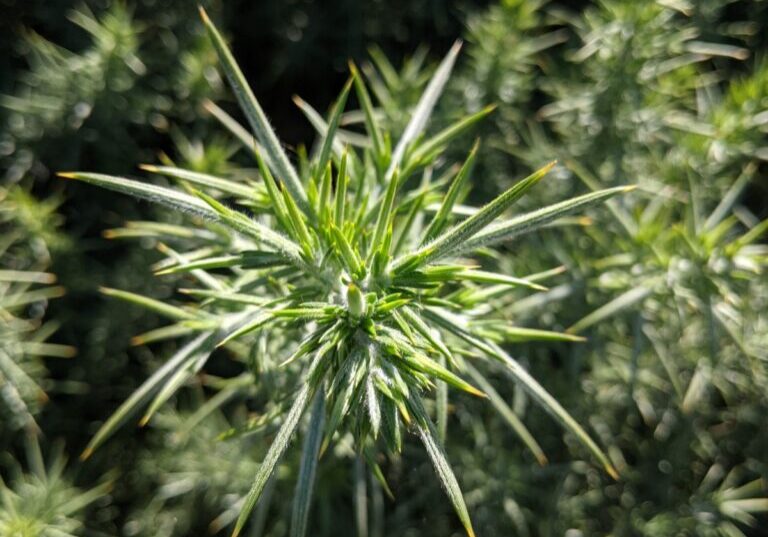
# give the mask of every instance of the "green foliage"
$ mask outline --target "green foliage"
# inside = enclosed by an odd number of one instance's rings
[[[536,82],[547,94],[546,102],[529,115],[543,121],[511,119],[493,133],[489,143],[518,158],[512,166],[533,167],[547,154],[563,160],[561,179],[577,178],[594,192],[631,179],[638,182],[638,195],[607,201],[610,218],[592,212],[593,223],[582,230],[566,227],[561,234],[522,237],[514,254],[523,259],[541,257],[542,244],[570,269],[577,281],[562,287],[559,320],[572,324],[566,332],[588,336],[589,343],[565,354],[564,360],[578,365],[585,410],[590,408],[591,421],[623,477],[619,484],[602,483],[592,471],[575,466],[556,480],[563,488],[554,495],[558,521],[542,522],[532,514],[525,525],[543,533],[575,529],[584,534],[651,535],[669,534],[746,535],[765,511],[764,464],[765,434],[758,433],[757,416],[765,412],[766,356],[759,346],[766,334],[764,322],[766,253],[764,210],[745,193],[760,190],[766,136],[760,113],[768,99],[763,58],[752,59],[738,41],[750,42],[749,35],[728,34],[721,19],[726,3],[630,2],[604,1],[576,13],[552,6],[544,20],[556,21],[572,36],[562,45],[536,54]],[[480,80],[489,99],[504,102],[493,83],[480,77],[482,62],[473,62],[460,80],[468,93]],[[572,181],[560,180],[534,202],[541,203],[571,190]],[[742,486],[747,508],[728,509],[721,501]],[[490,37],[495,14],[509,7],[506,2],[479,19],[485,26],[480,35]],[[490,55],[478,48],[475,53],[488,62],[513,58],[515,53]],[[499,113],[514,118],[518,108],[501,104]],[[554,392],[567,400],[575,388],[565,386]]]
[[[84,453],[85,458],[140,406],[150,404],[143,423],[205,364],[216,347],[228,347],[240,360],[249,355],[249,368],[256,381],[264,369],[275,363],[299,387],[281,413],[282,423],[259,468],[235,526],[234,535],[241,531],[316,394],[325,404],[315,411],[309,435],[313,438],[325,412],[324,444],[350,433],[358,450],[384,449],[394,457],[401,452],[403,427],[417,431],[453,506],[469,535],[474,535],[464,499],[438,439],[424,397],[439,383],[476,395],[486,396],[461,377],[469,361],[500,363],[517,383],[590,449],[611,475],[617,476],[606,455],[568,413],[524,368],[493,341],[504,341],[509,333],[486,321],[494,303],[474,309],[466,298],[489,282],[505,290],[539,286],[523,279],[480,269],[461,257],[477,248],[508,239],[506,231],[482,238],[483,233],[554,166],[551,162],[457,224],[452,206],[438,210],[429,241],[421,240],[421,228],[430,218],[428,204],[454,172],[437,158],[451,139],[468,129],[481,115],[461,120],[430,137],[423,134],[432,111],[447,81],[460,47],[454,46],[431,78],[393,150],[388,144],[340,148],[336,134],[352,80],[345,87],[327,122],[317,122],[323,141],[311,160],[300,156],[298,169],[293,167],[221,36],[203,11],[202,15],[225,72],[254,133],[259,167],[268,198],[236,181],[168,168],[144,167],[181,182],[188,192],[123,178],[80,172],[58,174],[149,200],[190,215],[197,226],[178,249],[165,248],[169,263],[162,270],[188,273],[195,288],[184,291],[202,300],[195,306],[174,306],[127,292],[106,290],[108,294],[148,308],[175,322],[164,330],[165,338],[198,333],[146,381],[101,428]],[[518,217],[515,231],[532,231],[545,222],[626,190],[613,189],[588,200],[576,199],[546,210],[547,218],[535,213]],[[304,462],[293,527],[305,526],[313,472]],[[352,70],[361,105],[371,106],[358,73]],[[262,356],[253,356],[256,338],[266,335],[267,364]],[[158,232],[170,241],[180,238],[173,230],[146,227],[154,237]],[[307,439],[305,461],[313,459],[320,443]],[[377,134],[376,112],[363,110],[368,127]],[[402,237],[403,254],[392,251],[393,237]],[[430,179],[433,170],[448,177],[434,184]],[[462,183],[470,167],[468,162],[455,180]],[[420,185],[404,187],[421,172]],[[516,340],[539,335],[517,331]],[[455,187],[446,199],[453,205],[457,196]],[[381,132],[382,141],[394,138],[386,131]],[[474,368],[473,377],[484,379]]]
[[[16,537],[68,537],[82,534],[83,524],[81,519],[83,511],[93,503],[106,495],[111,487],[108,482],[86,491],[74,487],[65,475],[65,460],[60,452],[56,453],[46,468],[36,440],[31,440],[28,448],[29,462],[33,469],[31,473],[23,473],[20,468],[16,468],[15,475],[9,486],[0,478],[0,531],[4,535]]]
[[[25,30],[19,47],[30,68],[17,77],[12,94],[0,96],[0,107],[5,110],[1,140],[6,171],[3,178],[16,183],[28,174],[44,179],[50,160],[74,163],[95,144],[101,144],[102,151],[96,154],[116,168],[128,148],[137,152],[134,130],[136,125],[145,125],[165,133],[173,121],[187,121],[193,116],[196,104],[216,91],[220,81],[211,65],[213,53],[203,36],[182,35],[184,50],[179,51],[167,46],[146,46],[143,33],[147,31],[144,24],[135,20],[133,12],[124,2],[115,1],[110,8],[97,16],[85,6],[71,11],[67,19],[86,33],[89,43],[83,50],[71,51],[30,30]],[[160,80],[147,68],[156,69],[159,62],[168,68]]]
[[[57,231],[58,219],[54,212],[59,201],[37,202],[18,186],[10,190],[0,189],[0,229],[3,238],[0,244],[0,396],[4,417],[0,431],[26,429],[30,433],[39,431],[34,417],[46,399],[46,370],[43,357],[71,357],[75,353],[73,347],[45,342],[57,328],[55,323],[43,323],[42,319],[48,301],[65,293],[61,286],[50,285],[57,281],[54,275],[45,271],[50,263],[49,247],[62,246],[65,240]]]

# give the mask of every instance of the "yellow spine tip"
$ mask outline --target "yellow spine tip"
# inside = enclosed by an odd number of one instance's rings
[[[548,458],[542,453],[543,454],[538,454],[536,455],[537,463],[541,466],[543,467],[548,465]]]
[[[149,164],[142,164],[138,165],[139,169],[153,173],[158,171],[159,169],[157,166]]]
[[[199,13],[201,18],[205,24],[210,24],[210,19],[207,14],[206,10],[204,9],[202,5],[198,6]]]
[[[72,172],[56,172],[56,176],[61,178],[68,179],[76,179],[77,177],[76,173]]]
[[[144,415],[140,420],[138,424],[140,428],[141,427],[145,427],[148,423],[151,418],[151,415]]]
[[[84,461],[91,457],[93,453],[93,449],[91,448],[87,448],[83,450],[84,451],[80,454],[79,459],[82,461]]]
[[[102,237],[106,238],[107,239],[111,239],[115,238],[116,234],[114,230],[104,230],[102,233]]]
[[[111,295],[113,291],[112,289],[107,287],[101,286],[100,287],[99,285],[98,290],[101,294],[107,295]]]
[[[638,185],[628,185],[623,188],[623,192],[630,192],[636,190],[638,187]]]
[[[293,95],[292,98],[293,101],[297,106],[302,107],[305,103],[305,102],[302,98],[297,95]]]
[[[615,481],[619,481],[620,477],[617,471],[611,464],[605,466],[606,471]]]
[[[143,344],[144,343],[144,339],[138,336],[135,336],[130,339],[130,345],[136,347],[134,346],[139,346]]]

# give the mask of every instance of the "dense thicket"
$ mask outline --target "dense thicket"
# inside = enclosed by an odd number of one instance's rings
[[[543,185],[522,199],[512,216],[595,190],[635,183],[638,191],[518,238],[480,261],[510,275],[547,274],[548,291],[505,294],[493,311],[513,326],[573,334],[551,342],[486,330],[563,404],[606,451],[621,478],[614,480],[590,462],[589,452],[543,413],[501,368],[488,374],[506,409],[450,391],[445,446],[478,535],[763,535],[768,519],[767,461],[768,305],[765,162],[768,158],[768,64],[765,56],[767,4],[758,0],[552,2],[507,0],[489,5],[424,1],[414,2],[211,2],[210,9],[293,160],[320,147],[305,104],[295,107],[290,96],[297,94],[324,116],[348,74],[348,58],[360,65],[383,123],[396,143],[439,60],[458,36],[466,42],[428,131],[429,135],[493,103],[496,111],[451,145],[449,161],[463,161],[476,135],[483,141],[461,201],[479,206],[553,158],[560,162]],[[89,186],[53,179],[54,171],[77,169],[137,177],[139,163],[163,164],[234,179],[256,175],[251,149],[219,123],[224,110],[245,125],[193,4],[146,0],[134,3],[10,2],[3,23],[0,99],[1,224],[0,309],[0,477],[0,529],[10,535],[99,534],[119,535],[228,533],[246,494],[287,407],[285,378],[269,370],[265,390],[240,389],[254,371],[246,352],[240,362],[219,351],[139,430],[130,421],[83,463],[77,457],[112,411],[179,347],[171,340],[143,344],[132,337],[162,326],[160,315],[98,295],[99,286],[122,289],[178,305],[185,275],[153,277],[168,228],[131,231],[128,220],[189,225],[184,216]],[[313,535],[335,535],[355,522],[358,535],[446,535],[461,528],[416,437],[406,436],[401,456],[378,459],[393,501],[343,437],[320,462],[310,522]],[[251,535],[288,535],[302,440],[294,442],[250,523]],[[352,141],[364,131],[352,111],[341,123]],[[531,451],[510,422],[524,423],[542,452]],[[232,433],[261,419],[267,424],[244,435]],[[362,106],[353,96],[347,110]]]

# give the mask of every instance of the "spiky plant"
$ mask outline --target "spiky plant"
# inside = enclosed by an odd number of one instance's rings
[[[571,332],[590,336],[588,344],[567,349],[566,363],[579,363],[587,372],[580,379],[579,398],[590,408],[600,408],[589,419],[622,475],[621,483],[598,483],[594,470],[577,464],[557,478],[563,485],[553,500],[558,521],[529,521],[543,533],[562,533],[572,528],[585,534],[647,535],[696,534],[742,535],[761,525],[767,492],[753,479],[767,471],[762,456],[766,443],[759,418],[767,409],[764,386],[768,375],[762,343],[767,333],[762,313],[768,294],[765,276],[765,210],[750,192],[759,192],[765,149],[766,72],[763,59],[743,61],[749,52],[724,32],[746,25],[710,21],[703,29],[700,10],[727,6],[727,0],[691,4],[610,0],[589,5],[581,14],[553,8],[551,12],[580,38],[545,54],[541,66],[558,66],[539,75],[539,86],[553,98],[537,114],[543,121],[521,129],[523,143],[511,150],[533,168],[545,153],[560,157],[565,178],[571,173],[595,191],[636,176],[641,194],[607,202],[612,216],[582,230],[566,229],[546,237],[529,236],[517,245],[522,259],[541,257],[542,243],[568,267],[575,281],[564,287],[560,323],[571,318]],[[750,512],[721,510],[708,471],[714,466],[734,476],[725,488],[751,482]],[[543,191],[544,196],[559,196],[561,189]],[[572,189],[573,181],[561,181],[562,189]],[[506,135],[497,145],[516,140]]]
[[[176,323],[143,336],[142,341],[191,335],[191,339],[135,392],[100,429],[84,453],[87,458],[137,407],[150,403],[144,422],[204,365],[215,348],[227,347],[246,360],[256,377],[279,363],[284,389],[293,392],[289,405],[283,392],[270,404],[271,413],[251,426],[262,426],[282,416],[282,423],[254,479],[233,532],[239,534],[306,411],[310,413],[292,519],[293,534],[305,533],[318,455],[336,437],[349,433],[376,475],[383,478],[374,454],[381,446],[394,455],[402,450],[404,428],[419,436],[468,535],[474,534],[462,493],[442,449],[447,418],[447,385],[481,398],[493,389],[479,370],[487,360],[504,366],[523,389],[589,449],[611,475],[616,475],[610,460],[577,422],[499,343],[544,337],[570,339],[565,335],[510,327],[494,309],[495,300],[513,288],[541,289],[536,275],[526,278],[500,273],[471,260],[469,256],[630,189],[622,186],[595,192],[507,219],[499,218],[552,168],[552,162],[520,181],[481,209],[460,205],[471,175],[477,143],[461,166],[452,166],[441,158],[447,143],[492,111],[488,108],[428,136],[425,131],[430,114],[448,79],[460,47],[454,46],[434,73],[393,149],[391,132],[382,130],[363,80],[355,68],[326,121],[316,120],[323,139],[311,160],[300,153],[298,169],[290,161],[217,29],[202,10],[201,14],[224,71],[252,129],[261,182],[241,182],[167,166],[142,166],[147,171],[180,182],[181,190],[114,176],[79,172],[59,173],[62,177],[80,180],[161,204],[189,215],[194,227],[175,227],[142,223],[133,226],[133,235],[166,236],[185,245],[183,253],[166,246],[162,273],[186,273],[200,286],[182,290],[199,304],[178,306],[123,291],[106,290],[107,294],[138,303],[174,319]],[[365,119],[366,141],[362,148],[346,147],[336,132],[353,84]],[[531,449],[540,454],[535,440],[517,420],[514,427]],[[499,397],[489,397],[492,404],[505,407]],[[435,402],[427,399],[435,389]],[[430,415],[433,406],[437,428]]]
[[[186,8],[151,5],[153,17],[163,21],[160,25],[134,13],[146,8],[140,3],[131,7],[125,2],[111,2],[108,9],[95,13],[85,5],[68,11],[66,19],[83,31],[87,44],[82,50],[70,50],[30,29],[22,29],[18,50],[29,67],[13,76],[12,94],[0,95],[3,128],[0,137],[3,148],[4,177],[14,183],[26,175],[47,179],[50,162],[74,162],[97,141],[111,140],[96,155],[112,166],[119,164],[129,148],[138,152],[136,125],[152,127],[139,132],[141,137],[151,136],[153,129],[165,132],[173,121],[186,121],[194,118],[194,109],[203,96],[213,96],[221,84],[212,65],[213,51],[204,36],[184,31]],[[149,29],[159,36],[150,47],[143,37]],[[183,46],[188,49],[179,53],[176,46]],[[122,148],[110,152],[109,147]],[[171,29],[178,30],[171,38]],[[179,101],[171,108],[174,99]]]
[[[56,279],[54,275],[45,271],[50,263],[49,244],[62,243],[62,239],[55,231],[58,218],[54,211],[59,201],[37,202],[19,187],[14,187],[10,190],[0,189],[0,296],[0,402],[4,416],[0,431],[25,429],[29,432],[38,431],[35,416],[47,398],[44,387],[47,380],[44,357],[69,357],[75,353],[72,347],[45,342],[57,328],[56,322],[41,322],[48,301],[62,295],[64,290],[61,286],[52,285]]]
[[[37,441],[33,436],[27,450],[28,462],[31,472],[23,472],[20,465],[14,465],[12,481],[8,485],[0,478],[0,534],[15,537],[72,537],[82,534],[83,527],[82,512],[94,502],[105,496],[111,487],[109,481],[85,491],[74,486],[65,474],[66,460],[60,449],[54,452],[48,465],[44,463]]]

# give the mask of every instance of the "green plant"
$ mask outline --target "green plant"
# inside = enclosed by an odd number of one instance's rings
[[[55,212],[59,202],[55,199],[38,203],[18,186],[7,190],[0,188],[0,231],[2,235],[0,242],[0,400],[5,417],[0,429],[38,431],[35,416],[47,398],[44,387],[47,380],[43,357],[71,357],[74,353],[73,347],[45,342],[56,330],[57,324],[53,322],[41,323],[48,300],[62,296],[64,288],[52,285],[57,278],[46,270],[50,263],[49,247],[62,246],[65,241],[56,231],[59,219]]]
[[[173,10],[186,11],[177,7],[161,6],[162,12],[153,14],[165,23],[176,24],[178,28],[157,27],[147,20],[137,20],[133,8],[121,1],[115,1],[105,10],[96,14],[85,5],[69,11],[67,19],[85,33],[88,45],[82,50],[69,50],[31,30],[23,29],[18,47],[29,68],[10,78],[15,82],[12,95],[0,95],[3,128],[0,134],[0,153],[5,164],[4,179],[16,183],[26,176],[38,179],[46,179],[51,162],[79,162],[96,143],[111,140],[95,155],[115,169],[119,169],[128,151],[139,152],[141,140],[150,138],[153,131],[165,132],[174,121],[186,121],[194,117],[195,106],[205,97],[214,96],[221,83],[212,65],[213,52],[203,36],[185,31]],[[159,34],[154,43],[163,43],[152,48],[144,36],[149,30]],[[173,44],[178,40],[187,49],[180,53]],[[151,127],[138,135],[137,126]],[[176,35],[168,36],[173,29],[177,30]]]
[[[764,388],[768,373],[761,345],[767,335],[763,313],[768,293],[765,283],[765,210],[756,200],[764,173],[766,80],[764,59],[744,60],[749,54],[728,32],[747,26],[721,16],[727,2],[677,3],[610,0],[588,5],[582,13],[551,6],[545,21],[556,21],[577,37],[541,55],[537,83],[550,97],[534,114],[541,121],[509,122],[488,143],[516,155],[529,170],[546,154],[562,159],[561,178],[577,177],[593,191],[636,178],[638,195],[609,201],[610,219],[592,212],[593,225],[527,238],[517,244],[517,256],[537,262],[549,254],[568,267],[573,280],[562,286],[554,323],[571,323],[569,332],[588,336],[588,343],[558,352],[558,362],[578,372],[572,384],[551,387],[558,396],[600,410],[590,414],[590,422],[623,477],[619,483],[603,483],[592,469],[577,464],[546,482],[553,494],[546,500],[513,496],[530,513],[529,526],[542,533],[637,535],[743,535],[760,528],[765,513],[764,456],[766,437],[759,424],[767,405]],[[734,510],[720,508],[724,491],[748,483],[749,500]],[[574,181],[562,181],[528,200],[541,205],[571,189]],[[515,117],[519,109],[502,105],[502,117]],[[542,522],[540,512],[549,508],[558,515]],[[519,477],[537,487],[537,476],[530,473]],[[543,376],[553,370],[545,362],[535,373]],[[719,491],[719,479],[730,475]]]
[[[82,491],[71,484],[65,475],[65,459],[60,450],[54,453],[48,466],[44,464],[37,440],[33,435],[28,444],[27,453],[31,472],[25,474],[17,464],[10,486],[0,479],[0,533],[11,537],[73,537],[80,534],[83,527],[81,517],[82,513],[88,506],[106,495],[112,486],[108,481],[87,491]]]
[[[189,214],[197,225],[193,228],[149,223],[134,223],[123,234],[162,236],[188,244],[183,252],[164,246],[167,258],[159,273],[187,273],[200,287],[183,289],[183,294],[200,299],[197,306],[178,306],[111,288],[105,293],[145,306],[177,322],[139,337],[144,342],[192,334],[192,338],[136,391],[100,429],[83,455],[87,457],[140,405],[150,404],[143,423],[193,375],[202,369],[215,348],[225,347],[246,360],[252,375],[279,368],[295,392],[289,404],[284,393],[268,404],[272,411],[245,428],[255,429],[282,417],[281,426],[258,471],[233,532],[238,535],[306,411],[310,413],[292,520],[293,533],[304,534],[318,456],[336,435],[352,434],[357,449],[379,479],[383,479],[374,448],[383,444],[392,455],[401,451],[403,425],[419,435],[456,511],[470,536],[474,534],[462,494],[443,452],[447,414],[447,385],[490,400],[499,409],[505,406],[475,365],[489,360],[501,364],[527,392],[590,450],[612,476],[616,474],[606,455],[565,410],[498,342],[574,338],[563,334],[517,328],[494,316],[494,300],[516,287],[542,290],[537,281],[548,274],[520,278],[489,270],[465,257],[631,189],[622,186],[582,196],[505,220],[498,218],[554,166],[551,162],[479,209],[460,206],[477,149],[477,143],[459,170],[440,160],[447,143],[492,111],[489,107],[428,136],[424,133],[431,112],[449,76],[460,47],[453,47],[433,76],[393,150],[389,133],[381,129],[362,78],[355,69],[327,120],[315,121],[323,140],[311,160],[300,153],[298,170],[289,160],[218,31],[202,12],[222,66],[255,135],[256,154],[262,183],[240,182],[167,166],[142,166],[145,170],[181,182],[184,191],[118,177],[79,172],[58,174],[146,199]],[[335,133],[353,84],[364,114],[367,138],[363,148],[345,147]],[[541,453],[535,440],[512,414],[514,427],[534,453]],[[424,397],[435,387],[437,428],[428,414],[432,403]],[[483,391],[461,377],[465,372]]]

